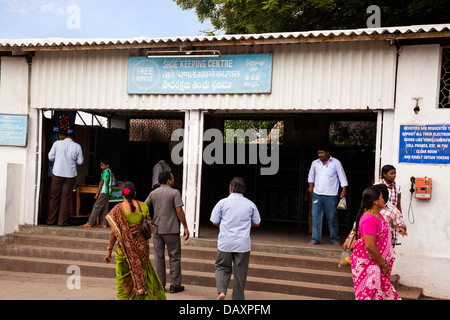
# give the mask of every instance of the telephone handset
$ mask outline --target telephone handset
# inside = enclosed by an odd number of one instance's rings
[[[410,190],[410,202],[408,210],[408,219],[411,224],[414,224],[415,220],[413,212],[412,204],[412,200],[413,194],[415,190],[415,177],[413,176],[412,175],[410,179],[411,185],[409,192]]]
[[[411,183],[411,187],[409,191],[410,191],[411,194],[414,193],[415,189],[415,178],[413,175],[410,179]]]

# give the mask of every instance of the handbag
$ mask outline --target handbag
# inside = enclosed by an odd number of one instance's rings
[[[153,229],[152,226],[152,225],[148,217],[144,217],[143,221],[142,226],[141,232],[146,239],[148,240],[151,238]]]
[[[353,250],[353,245],[356,240],[356,225],[354,225],[352,229],[346,239],[345,242],[347,242],[347,248],[349,248],[349,250]]]
[[[142,235],[148,240],[151,238],[153,230],[153,225],[152,227],[151,220],[147,217],[149,216],[144,216],[142,224],[141,231]],[[140,201],[139,203],[138,201],[139,205],[140,212],[142,212],[140,205]]]

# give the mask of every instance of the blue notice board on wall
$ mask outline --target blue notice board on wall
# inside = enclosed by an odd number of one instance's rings
[[[28,117],[27,115],[5,114],[0,114],[0,145],[13,146],[20,146],[24,147],[27,143],[27,129]]]
[[[442,125],[401,125],[400,127],[399,162],[429,164],[450,164],[450,124],[444,124]]]
[[[129,57],[128,61],[127,82],[127,94],[222,94],[245,93],[270,93],[272,78],[272,53],[262,54],[223,55],[219,57],[173,57],[165,58]]]

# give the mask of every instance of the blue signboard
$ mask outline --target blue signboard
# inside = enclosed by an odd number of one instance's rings
[[[270,93],[272,76],[272,53],[264,54],[224,55],[217,57],[172,57],[166,58],[128,57],[127,94],[218,94],[241,93]]]
[[[5,114],[0,114],[0,145],[13,146],[26,146],[27,140],[27,129],[28,117],[27,115]]]
[[[442,125],[400,125],[400,139],[399,162],[430,164],[450,164],[450,124],[444,124]]]

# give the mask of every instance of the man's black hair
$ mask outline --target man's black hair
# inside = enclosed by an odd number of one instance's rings
[[[171,178],[171,172],[169,171],[162,171],[158,176],[158,180],[159,184],[164,185],[162,184],[167,184],[167,180],[170,180]]]
[[[329,152],[329,147],[326,145],[321,145],[323,146],[318,146],[320,147],[316,150],[318,151],[322,151]]]
[[[233,193],[238,193],[242,194],[245,193],[246,188],[245,181],[243,178],[237,177],[235,177],[231,180],[230,185],[231,189]]]

